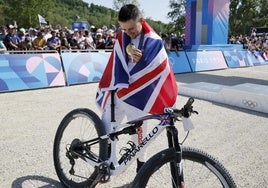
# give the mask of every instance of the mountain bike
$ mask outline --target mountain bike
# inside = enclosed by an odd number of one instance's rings
[[[192,124],[188,122],[191,114],[199,114],[193,108],[194,99],[190,97],[186,104],[180,109],[169,107],[165,108],[163,114],[150,115],[115,126],[114,122],[114,117],[113,100],[111,105],[112,109],[111,115],[112,119],[111,124],[114,132],[107,134],[101,120],[96,113],[89,109],[83,108],[73,110],[66,115],[61,122],[58,128],[55,136],[53,152],[55,170],[59,179],[64,187],[71,187],[75,188],[86,187],[95,187],[99,184],[105,183],[109,181],[111,176],[123,173],[127,169],[131,163],[137,159],[141,151],[147,148],[158,136],[165,128],[168,144],[168,148],[156,154],[147,161],[140,169],[132,183],[133,188],[156,187],[177,187],[182,188],[187,187],[202,188],[214,187],[235,188],[236,184],[230,174],[222,164],[215,158],[205,152],[195,148],[182,146],[178,138],[178,130],[175,126],[175,122],[181,122],[188,133],[192,128]],[[131,141],[126,144],[127,146],[121,148],[118,157],[117,143],[121,135],[130,135],[137,134],[137,130],[144,121],[153,120],[157,120],[158,124],[151,129],[141,143],[137,144]]]

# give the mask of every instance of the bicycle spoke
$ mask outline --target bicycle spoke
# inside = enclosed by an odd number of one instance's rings
[[[101,121],[95,113],[87,109],[78,109],[69,113],[62,121],[59,127],[55,138],[54,149],[53,156],[54,154],[54,162],[57,174],[62,183],[67,187],[83,187],[88,186],[96,183],[97,175],[95,167],[88,164],[85,160],[86,158],[90,158],[94,161],[98,161],[102,158],[107,158],[107,142],[98,140],[99,135],[103,135],[106,131],[101,127],[96,127],[102,125]]]

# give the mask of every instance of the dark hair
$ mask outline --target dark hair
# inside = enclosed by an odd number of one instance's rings
[[[132,4],[128,4],[126,5],[125,5],[120,9],[118,17],[118,20],[122,22],[125,22],[132,19],[133,20],[137,20],[141,15],[140,11],[137,6],[136,6]]]

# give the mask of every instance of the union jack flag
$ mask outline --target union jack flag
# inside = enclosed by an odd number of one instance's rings
[[[161,115],[160,117],[160,121],[159,125],[164,125],[162,126],[169,124],[170,124],[171,120],[170,122],[170,118],[169,115]]]
[[[131,41],[130,37],[125,32],[118,33],[117,39],[107,65],[105,69],[102,77],[99,83],[99,89],[97,93],[96,100],[98,105],[101,109],[105,108],[106,102],[110,95],[110,91],[117,89],[116,93],[119,98],[128,104],[146,112],[153,114],[163,113],[164,107],[173,106],[176,100],[178,90],[175,78],[166,52],[164,48],[162,39],[153,31],[146,21],[143,21],[142,24],[144,32],[144,44],[142,48],[143,55],[140,61],[129,71],[128,66],[128,56],[126,52],[126,47]]]

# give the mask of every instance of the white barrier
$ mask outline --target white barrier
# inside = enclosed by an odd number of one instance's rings
[[[199,82],[191,84],[184,85],[180,85],[179,94],[193,97],[216,102],[229,105],[247,109],[256,111],[264,113],[268,113],[268,86],[263,85],[251,84],[247,83],[234,86],[225,86],[217,84],[213,84],[204,82]]]

